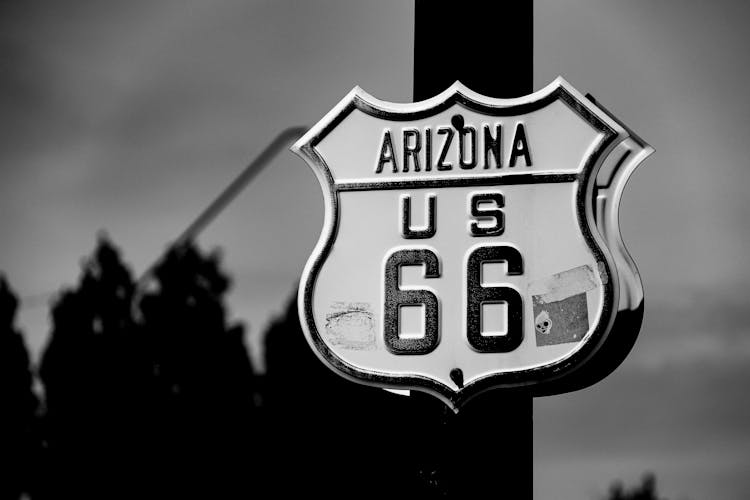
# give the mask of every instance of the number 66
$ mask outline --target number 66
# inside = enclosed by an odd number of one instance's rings
[[[479,246],[472,251],[467,260],[466,295],[467,299],[465,321],[468,343],[475,350],[482,353],[502,353],[514,351],[523,341],[523,299],[516,289],[506,286],[484,286],[481,282],[482,264],[486,262],[506,262],[508,275],[523,275],[523,257],[515,247],[505,245]],[[392,253],[386,260],[384,282],[384,335],[386,348],[393,354],[426,354],[434,350],[440,342],[439,327],[439,304],[437,296],[431,291],[424,289],[402,289],[399,284],[399,271],[402,266],[424,265],[424,278],[440,278],[439,259],[435,253],[428,249],[404,249]],[[482,303],[507,303],[507,334],[486,336],[481,334],[481,323]],[[424,336],[404,338],[399,336],[399,307],[423,305],[425,309]]]

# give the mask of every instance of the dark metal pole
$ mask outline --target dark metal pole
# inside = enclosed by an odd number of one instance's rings
[[[493,97],[517,97],[533,92],[533,0],[514,0],[510,1],[474,0],[457,1],[439,0],[415,0],[414,76],[414,100],[421,100],[431,97],[443,91],[457,79],[476,92]]]
[[[533,4],[532,0],[496,1],[482,1],[416,0],[415,12],[414,67],[414,101],[423,100],[439,93],[458,80],[474,91],[493,97],[517,97],[533,92]],[[533,474],[533,398],[525,392],[490,391],[470,400],[457,415],[446,407],[430,406],[432,411],[424,415],[428,438],[420,442],[425,448],[421,474],[433,482],[440,495],[449,498],[487,498],[527,500],[532,498]],[[415,394],[414,398],[427,397]]]

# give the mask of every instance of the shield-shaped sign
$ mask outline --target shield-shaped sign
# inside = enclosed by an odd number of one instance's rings
[[[413,104],[385,103],[356,88],[292,147],[312,166],[323,188],[326,208],[323,233],[305,268],[299,294],[299,316],[308,341],[320,358],[338,373],[353,380],[389,388],[416,389],[433,393],[455,409],[472,396],[489,388],[527,386],[544,393],[544,386],[572,378],[608,340],[620,310],[633,310],[623,293],[642,298],[639,278],[619,236],[617,208],[624,183],[636,163],[622,161],[612,166],[601,186],[596,177],[612,151],[633,138],[626,128],[560,78],[539,92],[517,99],[493,99],[473,92],[457,82],[437,97]],[[645,143],[637,142],[640,160],[651,152]]]

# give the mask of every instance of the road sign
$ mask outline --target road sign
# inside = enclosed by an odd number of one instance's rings
[[[458,82],[436,97],[412,104],[381,102],[357,87],[292,147],[311,165],[323,188],[326,207],[324,229],[303,274],[299,295],[300,317],[307,339],[320,358],[339,374],[356,381],[385,387],[419,389],[435,394],[456,410],[472,395],[493,387],[539,387],[570,377],[593,358],[612,332],[620,310],[631,309],[631,302],[643,297],[637,272],[620,239],[617,212],[623,185],[634,168],[651,150],[601,108],[560,78],[540,91],[519,99],[496,99],[476,94]],[[628,150],[629,161],[610,162],[611,152]]]

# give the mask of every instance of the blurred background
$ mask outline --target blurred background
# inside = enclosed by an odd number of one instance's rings
[[[409,102],[412,95],[414,7],[409,1],[157,1],[102,2],[5,1],[0,6],[0,268],[20,300],[16,322],[36,368],[41,362],[51,332],[50,307],[64,287],[74,287],[102,229],[136,277],[145,271],[215,196],[285,127],[314,124],[356,84],[382,100]],[[750,405],[745,401],[750,374],[750,299],[745,291],[750,271],[743,258],[750,245],[750,166],[747,159],[750,130],[750,101],[744,88],[750,73],[749,7],[743,2],[534,0],[535,90],[561,75],[582,92],[590,93],[657,150],[632,177],[621,202],[621,232],[642,274],[646,297],[644,326],[632,354],[614,374],[597,385],[576,393],[538,399],[534,403],[534,498],[571,500],[602,497],[615,479],[634,484],[646,470],[656,474],[661,495],[670,499],[743,499],[750,490]],[[324,198],[308,165],[284,151],[202,235],[197,244],[206,251],[221,248],[221,266],[233,282],[226,296],[228,320],[245,324],[245,341],[255,374],[265,372],[264,333],[283,312],[322,227]],[[498,32],[498,61],[507,41]]]

